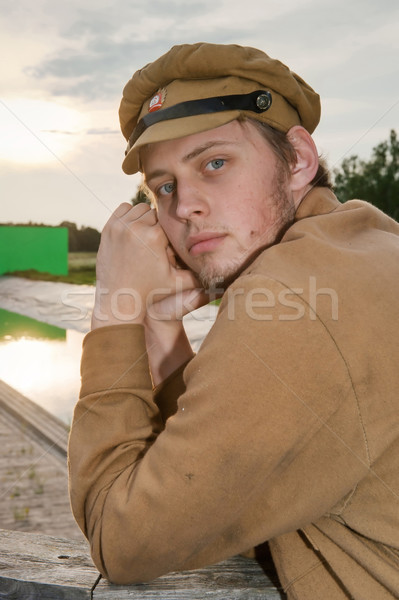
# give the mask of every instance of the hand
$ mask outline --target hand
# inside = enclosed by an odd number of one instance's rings
[[[177,258],[171,246],[168,246],[166,250],[169,262],[177,270],[175,287],[168,296],[163,295],[164,290],[157,289],[152,292],[151,297],[151,302],[148,303],[148,307],[145,324],[151,328],[151,321],[160,321],[181,320],[183,316],[204,305],[209,302],[209,297],[201,287],[199,282],[192,276],[195,283],[195,287],[185,289],[182,281],[179,276],[187,270],[180,266]]]
[[[119,206],[107,223],[103,231],[97,259],[97,284],[95,305],[92,322],[93,328],[111,324],[130,323],[144,323],[147,315],[152,312],[152,318],[181,318],[184,303],[190,295],[199,295],[193,291],[198,288],[198,283],[191,271],[179,267],[167,238],[157,220],[156,212],[145,204],[140,204],[133,207],[125,202]]]

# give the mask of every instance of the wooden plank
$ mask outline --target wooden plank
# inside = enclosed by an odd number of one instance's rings
[[[1,483],[0,506],[0,529],[25,531],[70,538],[83,541],[84,539],[71,513],[68,491],[66,450],[67,434],[65,426],[35,404],[8,386],[0,383],[0,479]],[[45,423],[50,430],[44,435],[43,430]],[[36,427],[34,419],[41,419]]]
[[[21,426],[26,430],[42,444],[46,451],[56,457],[64,464],[66,462],[68,439],[68,430],[62,421],[41,407],[36,403],[27,398],[1,380],[0,381],[0,407],[5,411]]]
[[[200,569],[178,573],[171,573],[161,577],[149,583],[126,586],[117,586],[101,579],[93,591],[93,600],[204,600],[208,599],[217,600],[282,600],[286,598],[283,592],[276,587],[269,576],[275,577],[272,569],[268,576],[256,560],[237,556],[220,563]]]
[[[0,599],[16,600],[83,600],[91,598],[91,590],[98,576],[97,572],[91,560],[86,543],[43,535],[12,531],[0,530]]]
[[[83,600],[87,599],[102,600],[202,600],[208,599],[219,600],[281,600],[287,597],[274,585],[275,574],[271,565],[260,566],[255,560],[242,557],[235,557],[215,565],[193,571],[168,574],[149,583],[126,586],[113,585],[102,578],[99,582],[97,571],[92,563],[86,543],[36,534],[0,530],[0,599],[15,600]]]

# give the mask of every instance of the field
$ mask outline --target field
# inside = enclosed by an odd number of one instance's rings
[[[64,282],[78,284],[84,284],[91,285],[95,284],[95,272],[96,252],[73,252],[68,254],[68,275],[55,275],[47,273],[43,273],[33,270],[13,272],[7,275],[23,277],[28,279],[46,281]]]
[[[94,269],[96,262],[96,252],[70,252],[68,255],[68,259],[69,269],[76,270],[81,268],[85,268]]]

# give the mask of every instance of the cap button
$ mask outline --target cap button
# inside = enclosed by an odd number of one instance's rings
[[[263,111],[267,110],[270,107],[271,103],[271,98],[270,94],[265,92],[266,93],[261,93],[256,99],[256,104],[257,108]]]

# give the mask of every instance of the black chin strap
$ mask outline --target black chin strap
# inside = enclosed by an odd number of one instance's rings
[[[243,110],[258,113],[264,112],[270,108],[272,101],[272,97],[270,91],[258,90],[247,94],[221,96],[183,102],[170,107],[149,113],[140,120],[130,137],[126,154],[147,128],[156,123],[166,120],[170,120],[185,117],[234,110]]]

